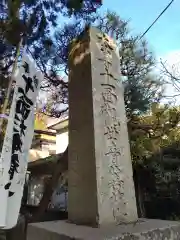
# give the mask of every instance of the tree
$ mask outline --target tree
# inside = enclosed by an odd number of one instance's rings
[[[172,107],[168,105],[161,105],[154,103],[151,109],[151,113],[139,117],[139,124],[142,126],[139,130],[137,129],[131,133],[131,151],[133,162],[134,172],[134,176],[139,210],[141,217],[146,215],[144,205],[144,192],[148,195],[152,203],[155,201],[155,196],[157,195],[162,197],[166,195],[168,190],[164,191],[165,187],[165,181],[164,177],[167,173],[167,165],[170,165],[172,169],[173,167],[178,164],[173,162],[171,157],[169,157],[169,163],[167,164],[167,160],[164,160],[164,156],[168,154],[168,149],[173,147],[171,153],[176,151],[174,144],[179,141],[180,137],[180,129],[178,125],[180,121],[180,111],[179,107]],[[172,192],[173,192],[179,177],[179,170],[174,174],[172,179],[169,183],[173,184]],[[145,216],[148,217],[154,217],[152,216]],[[173,179],[174,183],[172,181]]]
[[[176,126],[177,120],[174,125],[166,122],[166,128],[162,128],[162,124],[158,123],[158,117],[154,119],[152,116],[145,117],[153,102],[159,102],[163,92],[162,86],[165,82],[160,76],[153,73],[152,71],[156,64],[153,54],[149,51],[148,44],[144,41],[139,41],[137,36],[132,36],[128,28],[128,22],[122,20],[117,14],[109,12],[103,16],[96,13],[96,9],[99,5],[87,0],[81,1],[81,8],[74,5],[67,5],[65,0],[51,1],[28,1],[23,0],[23,6],[19,4],[18,10],[21,14],[19,18],[12,16],[11,19],[16,19],[10,23],[5,19],[10,19],[5,15],[1,29],[3,49],[1,56],[8,58],[8,62],[0,61],[4,70],[3,76],[8,76],[10,69],[14,60],[13,55],[18,42],[21,36],[24,38],[23,45],[26,45],[28,53],[32,55],[41,71],[44,73],[45,77],[41,87],[44,91],[51,91],[52,95],[52,102],[48,108],[46,113],[52,116],[59,117],[63,112],[68,111],[68,85],[66,77],[61,75],[63,70],[68,75],[67,59],[68,61],[68,47],[71,41],[80,34],[87,24],[96,26],[115,39],[119,47],[121,76],[124,85],[125,101],[128,120],[128,126],[132,153],[134,162],[144,159],[153,153],[153,145],[159,147],[161,143],[153,144],[157,139],[162,141],[162,134]],[[46,204],[61,172],[57,164],[57,168],[52,176],[53,183],[48,185],[48,193],[44,195],[43,200]],[[19,24],[19,33],[12,40],[10,35],[4,34],[2,29],[6,25],[7,29],[12,23],[11,34],[15,24]],[[68,19],[67,23],[57,27],[57,15],[58,11]],[[34,17],[34,19],[24,13],[31,13],[32,9]],[[162,114],[160,122],[164,119],[164,115]],[[60,110],[59,105],[63,108]],[[45,209],[45,204],[42,209]]]
[[[41,87],[50,90],[54,86],[59,85],[59,80],[53,71],[49,70],[48,64],[54,56],[55,51],[51,31],[53,32],[58,26],[58,19],[59,15],[63,16],[66,20],[73,18],[73,23],[85,19],[84,21],[93,21],[93,15],[101,4],[95,1],[86,0],[82,1],[78,0],[72,1],[56,0],[58,1],[50,0],[41,1],[39,0],[22,0],[24,1],[16,0],[3,0],[0,4],[0,110],[1,114],[7,92],[8,85],[11,83],[10,78],[15,60],[20,59],[24,47],[31,54],[39,67],[45,75],[45,79]],[[13,94],[13,83],[11,87],[11,93],[8,97],[9,101],[8,107],[6,113],[8,114]],[[4,137],[4,132],[1,133],[0,140],[1,144]],[[20,43],[20,55],[17,51]],[[65,100],[66,93],[62,96]]]
[[[176,62],[176,63],[171,66],[167,61],[163,61],[162,58],[160,62],[161,70],[162,74],[163,74],[166,81],[166,85],[167,87],[171,87],[174,91],[174,93],[166,95],[165,97],[169,99],[171,102],[176,103],[177,97],[179,97],[180,93],[180,77],[179,66],[179,62]],[[175,60],[177,61],[177,59]]]
[[[142,129],[132,132],[132,141],[133,141],[131,150],[133,158],[135,164],[140,160],[151,157],[154,153],[160,153],[161,148],[167,147],[178,140],[180,137],[180,130],[178,126],[180,119],[180,111],[179,107],[172,107],[168,105],[161,105],[153,102],[151,109],[151,113],[145,115],[141,115],[138,120],[140,125],[142,125]]]
[[[88,0],[80,1],[82,0],[67,0],[69,1],[59,0],[56,1],[52,0],[47,0],[43,1],[37,0],[22,0],[24,1],[16,0],[3,0],[0,6],[0,31],[1,35],[0,54],[0,71],[4,77],[5,76],[10,73],[11,67],[14,61],[16,49],[21,39],[23,39],[22,46],[25,46],[28,51],[30,51],[34,58],[39,62],[43,62],[43,66],[47,64],[50,59],[51,53],[53,54],[53,44],[52,33],[54,29],[58,27],[58,19],[60,15],[67,20],[73,18],[75,23],[77,19],[85,19],[90,20],[92,14],[96,12],[97,9],[101,4]]]
[[[33,22],[30,16],[22,15],[19,24],[25,26],[18,29],[24,29],[18,34],[25,36],[27,48],[34,58],[38,66],[44,74],[45,78],[42,87],[43,91],[52,91],[52,102],[49,114],[57,117],[61,115],[61,111],[57,108],[57,104],[62,106],[62,112],[68,109],[68,85],[66,77],[62,77],[62,73],[63,69],[68,75],[67,63],[68,57],[68,47],[71,41],[81,33],[87,24],[95,25],[104,32],[114,37],[119,47],[121,72],[123,77],[125,92],[125,98],[127,114],[130,119],[134,114],[136,115],[145,112],[151,103],[156,98],[158,99],[162,83],[161,79],[155,75],[152,74],[152,69],[155,65],[155,60],[152,54],[148,49],[147,43],[137,41],[138,36],[134,36],[132,37],[128,29],[128,22],[121,20],[117,14],[109,12],[104,16],[99,15],[96,11],[97,7],[101,5],[94,1],[80,1],[81,6],[80,10],[77,5],[77,1],[69,1],[67,5],[62,0],[53,5],[46,1],[27,1],[24,7],[19,6],[20,12],[25,8],[26,12],[30,11],[31,8],[34,13]],[[63,5],[60,11],[66,18],[71,15],[73,17],[67,21],[67,23],[57,27],[56,24],[57,13],[59,9],[59,4]],[[50,34],[50,25],[53,26],[54,35]],[[45,10],[44,12],[42,9],[48,10],[48,16]],[[5,42],[8,38],[4,37]],[[40,29],[36,26],[42,26]],[[9,39],[14,43],[14,40]],[[11,47],[9,51],[12,51]]]
[[[134,160],[136,157],[136,150],[140,151],[140,139],[138,143],[138,139],[140,130],[144,135],[152,130],[153,126],[152,124],[148,124],[142,121],[141,116],[147,112],[154,101],[158,102],[161,97],[162,89],[161,85],[163,82],[161,78],[154,74],[152,70],[156,63],[151,52],[148,50],[148,46],[146,42],[137,42],[137,36],[131,37],[128,28],[128,22],[123,21],[116,14],[108,12],[105,16],[96,16],[96,22],[93,24],[99,28],[104,32],[110,35],[116,39],[119,48],[120,58],[120,66],[125,92],[125,99],[127,115],[129,120],[128,124],[131,146],[133,152]],[[51,75],[54,80],[53,84],[50,86],[54,85],[52,96],[52,105],[48,112],[49,115],[59,117],[63,112],[68,110],[68,83],[65,76],[60,78],[60,71],[64,70],[68,76],[68,69],[67,65],[68,57],[68,47],[71,41],[81,33],[88,21],[81,22],[80,20],[75,23],[71,22],[66,24],[61,28],[56,31],[54,36],[56,40],[54,47],[55,51],[50,63],[51,67]],[[59,110],[59,105],[62,105],[62,110]],[[148,135],[147,136],[147,141],[150,141]],[[142,157],[146,156],[143,151]]]
[[[133,134],[137,136],[139,130],[144,131],[146,130],[146,126],[140,122],[140,115],[144,114],[149,110],[150,106],[153,101],[158,101],[161,95],[161,86],[162,82],[159,76],[153,75],[152,70],[155,65],[155,60],[152,55],[152,54],[148,49],[147,43],[136,41],[137,36],[134,37],[130,36],[128,29],[128,22],[122,21],[116,14],[108,12],[105,16],[96,15],[96,22],[93,24],[94,15],[91,18],[91,24],[100,28],[102,31],[115,37],[116,40],[119,47],[120,59],[120,67],[125,89],[125,95],[126,109],[129,122],[128,124],[130,137],[132,144],[134,139]],[[88,22],[86,18],[84,21],[77,19],[75,23],[71,21],[55,31],[54,36],[55,40],[53,45],[54,49],[53,55],[49,64],[51,71],[47,71],[46,66],[41,63],[43,67],[43,71],[46,76],[51,78],[51,85],[48,80],[43,87],[44,90],[51,88],[52,94],[52,99],[51,108],[48,107],[48,115],[58,117],[65,111],[68,111],[68,83],[65,76],[61,77],[60,72],[64,70],[68,75],[68,69],[67,65],[68,57],[68,47],[71,41],[81,33]],[[60,111],[59,105],[63,107]],[[150,124],[149,129],[153,127]]]
[[[153,73],[152,71],[156,64],[155,58],[148,48],[148,44],[144,41],[137,41],[138,36],[132,36],[128,28],[128,22],[124,21],[115,13],[107,12],[104,16],[98,15],[96,17],[96,21],[90,24],[97,27],[102,31],[115,38],[118,45],[120,57],[120,66],[124,88],[126,110],[129,121],[134,120],[134,116],[136,116],[146,112],[149,108],[152,102],[157,101],[161,98],[162,92],[163,80],[160,76]],[[71,41],[79,35],[83,30],[88,21],[77,21],[75,24],[71,22],[66,24],[55,32],[56,43],[55,48],[56,49],[52,63],[53,67],[51,72],[55,79],[54,86],[55,91],[53,91],[52,98],[54,105],[50,114],[57,117],[61,115],[61,111],[58,111],[56,105],[67,106],[68,104],[68,86],[66,76],[59,78],[59,72],[64,70],[68,76],[68,69],[67,65],[68,57],[68,47]]]
[[[108,12],[105,16],[96,16],[96,22],[93,24],[99,28],[104,32],[115,38],[119,48],[121,73],[124,87],[126,109],[128,120],[128,125],[131,147],[131,151],[134,165],[135,179],[141,172],[141,180],[137,178],[138,186],[143,180],[143,176],[148,175],[150,179],[148,183],[148,187],[152,187],[150,181],[154,183],[158,182],[157,177],[160,171],[163,171],[156,162],[160,161],[162,157],[162,148],[173,142],[172,134],[177,132],[177,125],[180,119],[178,108],[169,108],[169,106],[160,106],[159,102],[163,95],[165,81],[160,74],[154,74],[153,69],[156,65],[156,61],[152,54],[149,50],[148,45],[145,41],[138,41],[138,36],[131,36],[128,27],[128,22],[122,21],[116,14]],[[68,74],[67,60],[68,58],[68,45],[84,28],[86,21],[83,22],[77,21],[75,25],[73,22],[68,23],[62,28],[58,29],[55,33],[56,42],[54,46],[56,50],[51,62],[52,68],[51,76],[54,80],[53,84],[56,91],[53,91],[52,98],[52,104],[48,115],[59,117],[63,112],[68,110],[68,84],[65,76],[64,78],[59,76],[59,71],[64,70]],[[154,157],[157,161],[153,161],[153,167],[146,160],[157,154],[156,158]],[[147,170],[148,166],[152,170],[158,174],[150,174]],[[64,110],[58,110],[57,105],[65,106]],[[147,114],[152,105],[152,114]],[[138,199],[141,199],[141,192],[138,191]],[[177,140],[180,136],[177,134]]]
[[[51,59],[55,51],[51,31],[57,28],[59,15],[67,19],[73,19],[74,23],[79,20],[89,22],[95,20],[92,17],[96,10],[101,4],[95,1],[87,0],[82,1],[78,0],[73,1],[71,0],[66,1],[62,0],[46,0],[42,1],[38,0],[22,0],[24,1],[16,0],[4,0],[0,5],[0,35],[1,40],[0,47],[0,79],[6,82],[6,90],[9,83],[13,64],[15,60],[19,60],[22,54],[22,51],[25,47],[34,59],[39,67],[45,75],[45,83],[42,84],[42,89],[48,78],[48,88],[58,83],[54,80],[56,76],[54,76],[52,70],[48,67],[48,63],[53,61]],[[20,54],[16,54],[19,44],[21,48]],[[1,84],[1,94],[4,87]]]
[[[63,17],[65,21],[72,22],[75,24],[80,21],[83,22],[91,22],[95,20],[94,16],[97,10],[101,5],[101,1],[81,0],[69,0],[65,1],[63,0],[51,1],[47,0],[43,1],[37,0],[22,0],[24,1],[16,0],[4,0],[0,6],[0,33],[1,37],[0,50],[0,78],[6,82],[6,86],[13,84],[10,78],[13,65],[17,59],[19,61],[24,48],[34,59],[38,67],[44,74],[44,80],[40,89],[51,91],[53,87],[56,87],[63,82],[64,88],[66,85],[55,73],[54,69],[59,69],[59,63],[55,60],[56,63],[54,68],[54,63],[56,48],[54,42],[53,32],[58,28],[60,23],[62,29],[64,24],[59,22],[59,16]],[[64,101],[67,95],[67,91],[62,90]],[[7,101],[2,100],[6,110]],[[21,50],[19,55],[18,51],[19,46]],[[53,108],[50,113],[55,112]],[[9,90],[7,96],[9,100]]]

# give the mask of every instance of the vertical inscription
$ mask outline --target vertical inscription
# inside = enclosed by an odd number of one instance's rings
[[[104,136],[106,137],[107,145],[108,146],[105,150],[104,155],[109,157],[109,167],[110,179],[108,183],[109,188],[111,193],[110,197],[112,201],[113,215],[116,221],[118,216],[119,211],[123,211],[125,208],[120,209],[121,204],[126,204],[124,200],[124,185],[123,174],[122,170],[119,165],[119,158],[121,155],[123,149],[118,148],[118,136],[120,132],[121,123],[117,117],[116,111],[116,107],[118,98],[116,92],[116,85],[114,84],[117,79],[113,76],[112,65],[112,58],[113,48],[109,40],[105,34],[97,35],[97,36],[100,49],[103,54],[103,58],[97,59],[103,63],[104,67],[104,71],[99,74],[105,76],[105,82],[101,83],[102,90],[101,95],[102,102],[100,111],[103,116],[104,120]],[[128,215],[125,212],[124,215]]]
[[[9,197],[11,197],[15,194],[15,190],[11,191],[11,186],[14,179],[15,174],[19,174],[19,179],[17,183],[18,184],[23,185],[25,176],[26,169],[20,169],[20,162],[19,160],[20,156],[23,152],[24,151],[23,146],[25,140],[27,127],[27,121],[32,110],[33,106],[33,99],[28,98],[28,94],[29,92],[33,92],[38,89],[37,88],[39,83],[39,81],[36,76],[30,77],[30,72],[29,65],[27,62],[23,62],[23,68],[24,72],[21,77],[25,83],[24,87],[20,86],[18,87],[16,95],[16,99],[15,114],[13,124],[12,143],[11,156],[11,160],[10,167],[8,172],[9,176],[9,181],[5,184],[4,188],[8,191]],[[10,147],[4,145],[5,151],[8,152],[10,151]],[[10,140],[11,139],[6,139],[6,141]]]

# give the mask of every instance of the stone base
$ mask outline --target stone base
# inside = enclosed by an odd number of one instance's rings
[[[152,220],[146,219],[141,219],[140,221],[134,224],[121,225],[114,227],[115,226],[110,226],[99,228],[93,228],[84,226],[80,226],[68,223],[65,221],[58,221],[39,223],[29,225],[28,230],[28,235],[27,240],[180,240],[180,223],[175,221]]]

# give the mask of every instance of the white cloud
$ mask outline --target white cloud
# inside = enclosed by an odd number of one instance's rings
[[[168,53],[161,57],[162,59],[167,60],[168,64],[171,65],[175,65],[180,63],[180,50],[175,50],[177,51],[173,51]]]

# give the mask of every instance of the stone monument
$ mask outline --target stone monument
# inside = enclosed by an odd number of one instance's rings
[[[116,47],[110,39],[95,28],[87,28],[73,44],[69,56],[69,128],[68,189],[68,221],[61,221],[31,224],[28,228],[28,240],[37,240],[41,239],[46,240],[108,240],[112,239],[123,240],[180,240],[180,223],[167,221],[138,219],[137,212],[134,186],[133,182],[131,158],[129,145],[122,84],[120,76],[120,71],[119,58],[116,52]]]
[[[68,213],[70,221],[79,224],[97,226],[105,224],[115,224],[133,222],[137,220],[137,211],[132,171],[132,167],[127,128],[127,122],[125,113],[124,96],[123,88],[120,76],[120,61],[114,43],[104,34],[102,34],[94,28],[90,28],[73,45],[69,57],[69,155],[68,164],[69,168],[68,189]]]

